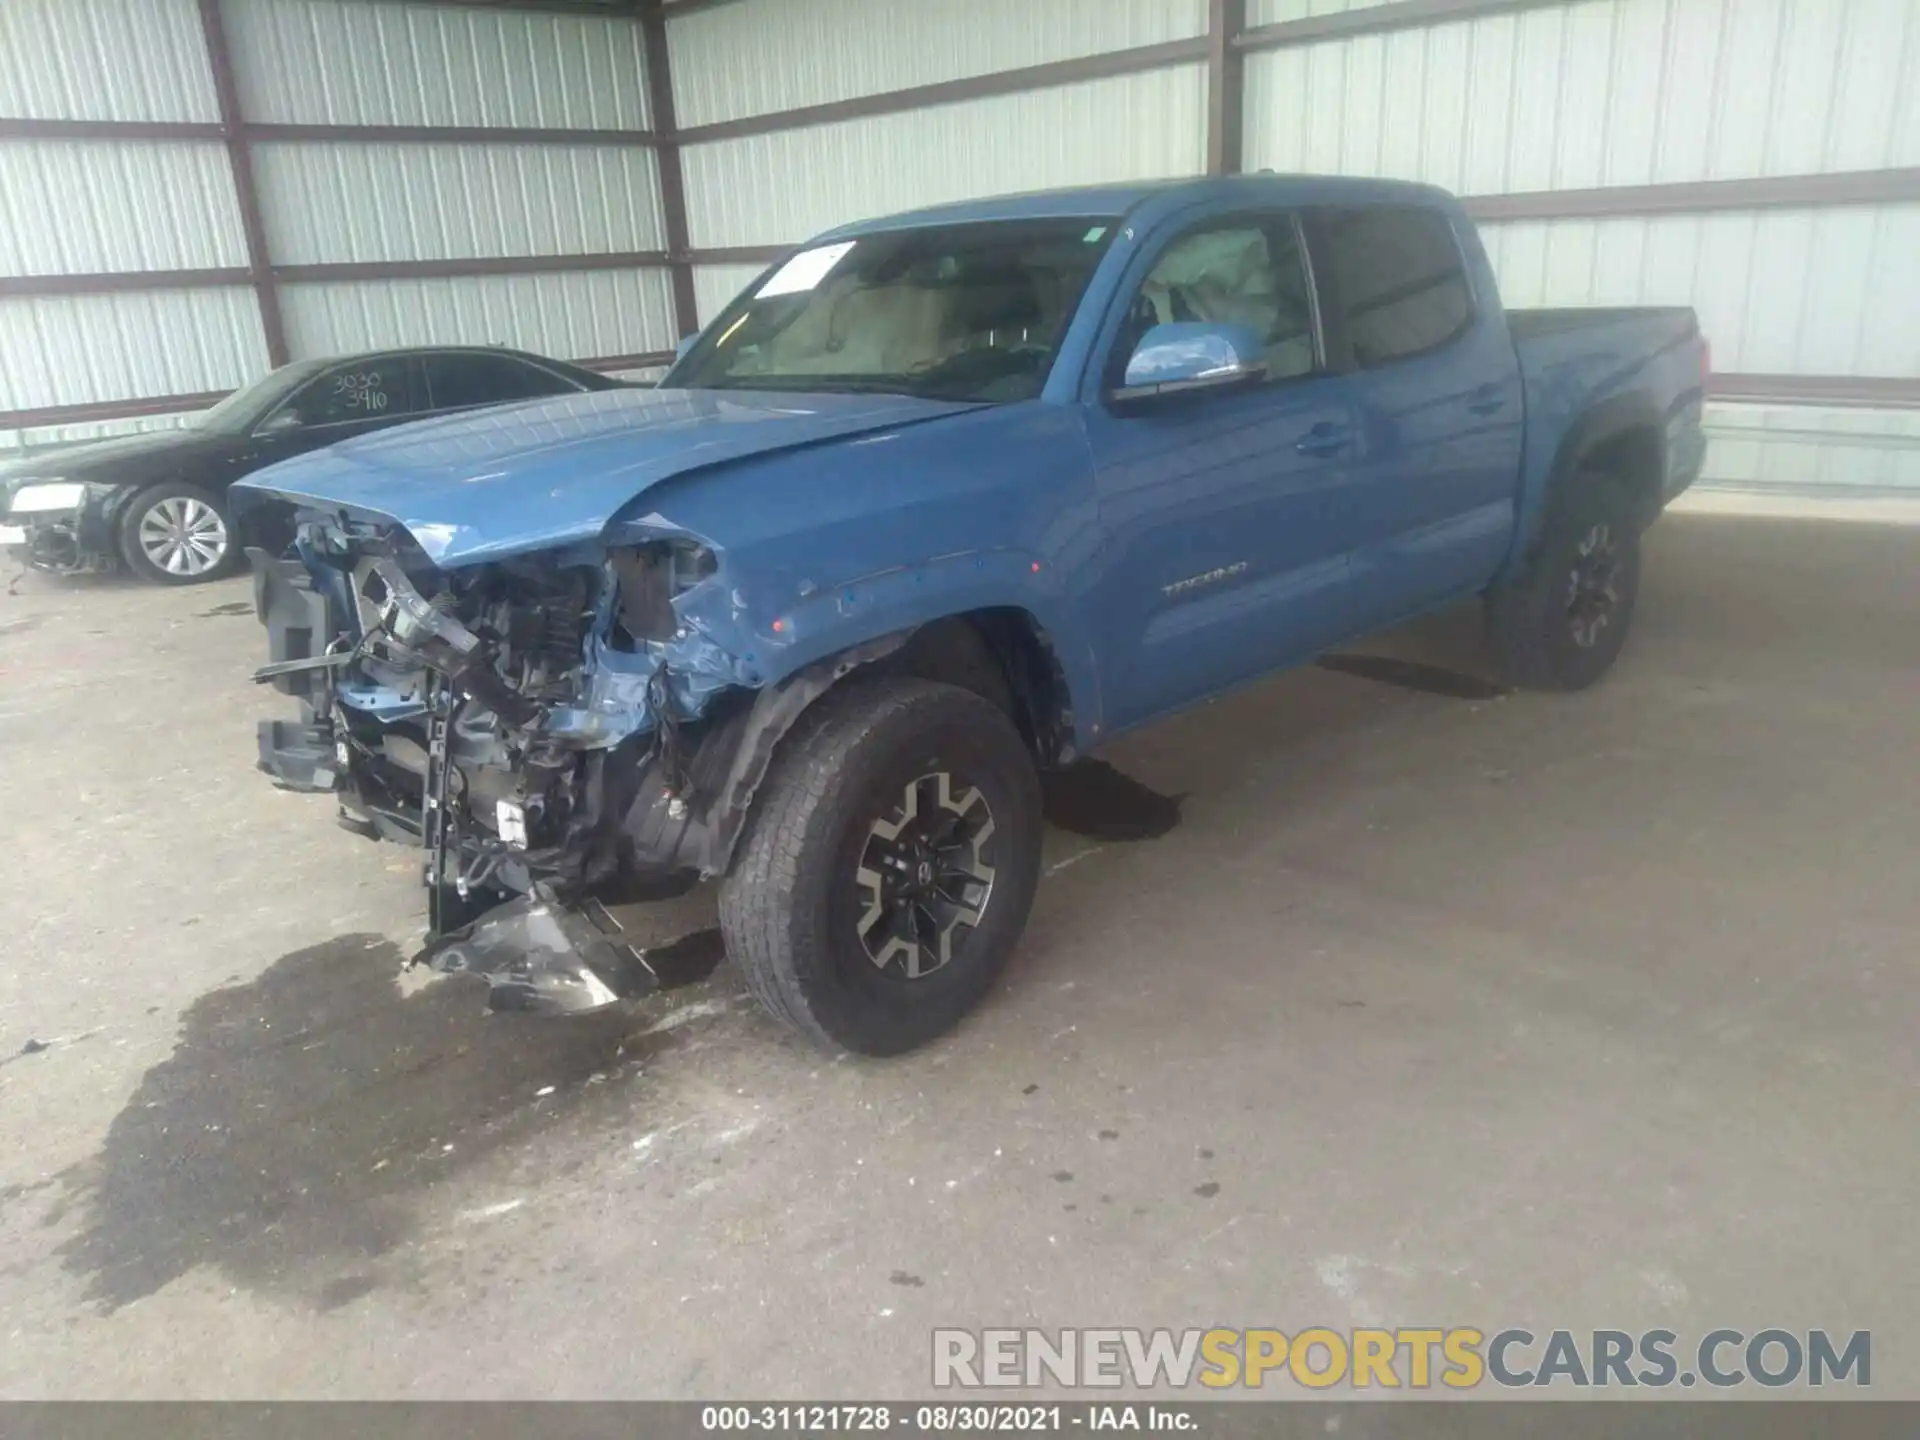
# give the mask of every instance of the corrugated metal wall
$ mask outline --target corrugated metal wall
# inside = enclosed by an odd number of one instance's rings
[[[230,388],[265,369],[265,346],[253,293],[237,287],[9,299],[0,310],[0,404],[21,410],[66,403],[74,393],[105,397],[189,394]]]
[[[329,0],[246,0],[231,9],[230,31],[242,104],[251,120],[305,124],[498,126],[616,130],[649,125],[640,25],[630,19]],[[555,144],[302,142],[258,144],[254,163],[274,261],[286,265],[640,252],[664,248],[657,161],[651,149]],[[289,344],[296,356],[402,343],[496,342],[572,359],[671,350],[675,334],[664,271],[636,270],[294,284],[281,289]]]
[[[372,125],[383,124],[635,129],[649,125],[640,28],[630,20],[474,8],[470,6],[343,3],[339,0],[250,0],[233,6],[228,21],[243,110],[251,121]]]
[[[0,141],[0,274],[26,276],[135,270],[216,268],[246,265],[245,245],[224,145],[198,142],[151,143],[134,146],[101,141]]]
[[[649,126],[642,27],[633,19],[336,0],[227,0],[223,7],[242,112],[250,123],[317,125],[442,125],[607,131]],[[538,143],[410,143],[316,140],[258,141],[251,147],[270,260],[276,266],[657,252],[666,248],[656,154],[646,145]],[[249,262],[229,158],[222,140],[32,139],[0,141],[0,276],[66,276],[153,270],[244,270]],[[671,350],[675,335],[667,273],[652,267],[416,280],[364,279],[282,283],[279,298],[293,358],[405,343],[500,341],[575,360]],[[0,412],[227,390],[265,371],[269,357],[252,288],[236,284],[198,289],[0,298]],[[196,0],[5,0],[0,6],[0,118],[217,123],[220,114]],[[0,440],[40,442],[150,427],[148,418],[45,428]]]
[[[533,275],[502,275],[437,279],[305,284],[288,287],[282,297],[290,341],[298,353],[323,355],[386,345],[448,343],[499,343],[559,357],[611,357],[672,348],[670,343],[635,344],[635,338],[658,341],[673,334],[668,278],[661,269],[629,269]]]
[[[578,146],[305,142],[260,144],[255,150],[255,170],[274,260],[282,264],[611,253],[657,250],[663,246],[657,170],[652,150]]]
[[[216,94],[205,59],[196,0],[7,0],[0,8],[0,117],[142,121],[216,121]]]
[[[1186,65],[913,111],[688,145],[683,152],[692,245],[698,248],[790,243],[849,219],[984,194],[1198,172],[1205,168],[1205,66]],[[693,126],[1202,35],[1206,27],[1207,0],[925,0],[742,0],[669,20],[677,121]],[[705,266],[696,273],[701,317],[709,319],[760,266]]]
[[[1920,491],[1920,412],[1749,405],[1708,407],[1713,437],[1702,484],[1721,487],[1766,489],[1862,496]]]
[[[127,144],[85,141],[0,141],[0,276],[42,276],[153,268],[206,269],[244,265],[244,246],[224,147],[217,140]],[[0,297],[0,411],[85,401],[230,389],[266,368],[266,349],[250,291],[210,288],[137,293]],[[194,0],[8,0],[0,9],[0,114],[22,118],[207,122],[217,113]]]
[[[1476,196],[1884,169],[1920,163],[1920,0],[1569,0],[1568,4],[1305,43],[1247,56],[1244,168],[1414,177]],[[1721,370],[1788,375],[1916,376],[1920,365],[1920,205],[1494,223],[1483,227],[1508,300],[1515,305],[1679,303],[1698,307]],[[1098,180],[1199,172],[1205,163],[1204,69],[1188,67],[693,145],[685,153],[693,244],[701,247],[788,244],[845,219],[967,196]],[[1091,0],[962,5],[941,0],[740,0],[673,20],[669,32],[681,124],[700,125],[1202,33],[1204,3],[1094,5]],[[1723,483],[1883,484],[1912,474],[1910,416],[1899,413],[1714,405],[1709,419],[1727,437],[1708,473]],[[1247,24],[1268,25],[1370,8],[1381,0],[1248,0]],[[759,266],[707,266],[697,272],[700,314],[710,318]]]
[[[676,120],[688,127],[1195,36],[1206,30],[1207,0],[917,0],[743,0],[672,18],[669,30]]]
[[[1482,227],[1506,302],[1512,306],[1692,304],[1713,344],[1715,365],[1730,372],[1812,375],[1896,375],[1913,373],[1920,354],[1920,206],[1738,212],[1715,215],[1501,223]]]
[[[1344,38],[1307,34],[1246,57],[1245,167],[1413,176],[1475,196],[1866,171],[1920,164],[1920,0],[1570,0]],[[1202,171],[1206,156],[1206,67],[1193,63],[882,114],[703,140],[698,127],[1204,35],[1209,0],[739,0],[672,14],[667,25],[678,126],[696,130],[681,155],[693,248],[771,247],[857,217],[986,193]],[[1721,370],[1780,375],[1920,376],[1920,204],[1489,223],[1487,243],[1512,304],[1691,303],[1700,310]],[[253,123],[631,129],[650,125],[642,25],[631,19],[377,0],[224,0],[241,108]],[[652,149],[516,138],[517,143],[381,143],[282,138],[253,145],[271,258],[277,265],[458,261],[666,250],[659,165]],[[158,268],[239,270],[247,256],[224,145],[216,138],[133,143],[73,139],[0,142],[0,275],[37,276]],[[637,268],[432,279],[305,278],[280,287],[288,341],[297,355],[416,340],[499,340],[574,358],[667,350],[675,331],[668,273]],[[229,387],[265,367],[265,343],[249,290],[240,287],[0,300],[0,410]],[[0,7],[0,118],[208,122],[219,116],[194,0],[6,0]],[[1717,406],[1711,475],[1730,483],[1887,484],[1913,476],[1914,424],[1901,413]],[[1247,0],[1247,24],[1272,25],[1372,8],[1382,0]],[[761,266],[710,262],[694,271],[698,313],[710,318]]]
[[[1877,169],[1920,159],[1920,107],[1913,100],[1920,67],[1920,12],[1910,0],[1578,0],[1568,5],[1255,54],[1247,63],[1246,168],[1379,175],[1425,180],[1466,195]]]
[[[1255,53],[1246,63],[1246,168],[1418,178],[1469,196],[1871,170],[1920,164],[1920,5],[1913,0],[1577,0],[1566,5]],[[1507,302],[1514,305],[1694,304],[1723,371],[1815,375],[1916,376],[1920,363],[1920,204],[1500,223],[1482,227]],[[1713,406],[1710,419],[1731,443],[1717,449],[1709,474],[1722,483],[1862,483],[1911,473],[1901,445],[1907,416],[1848,412],[1844,432],[1823,450],[1814,437],[1840,428],[1831,411],[1799,411],[1788,443],[1752,438],[1784,428],[1747,407]],[[1353,7],[1267,0],[1251,8],[1263,23]],[[1861,433],[1888,437],[1881,455]]]
[[[1247,0],[1246,21],[1249,26],[1263,25],[1351,11],[1386,3],[1388,0]]]
[[[690,232],[696,248],[789,242],[846,220],[978,195],[1200,172],[1205,164],[1205,67],[1189,65],[940,107],[695,145],[684,151]]]

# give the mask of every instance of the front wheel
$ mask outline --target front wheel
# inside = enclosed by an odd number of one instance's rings
[[[760,793],[739,853],[721,889],[720,911],[729,954],[762,1004],[776,1017],[826,1049],[876,1056],[904,1053],[953,1028],[991,988],[1024,927],[1038,880],[1042,822],[1039,780],[1024,744],[1005,712],[970,692],[935,682],[890,677],[856,680],[820,699],[783,745]]]
[[[136,495],[124,511],[118,531],[122,556],[132,573],[153,582],[171,585],[195,584],[220,578],[234,571],[240,556],[226,509],[218,498],[196,486],[178,482],[156,485]]]
[[[1577,691],[1593,684],[1610,669],[1622,648],[1634,613],[1640,574],[1640,524],[1623,488],[1606,472],[1582,469],[1571,477],[1569,485],[1547,516],[1539,543],[1521,570],[1487,595],[1490,638],[1497,666],[1512,683],[1534,689]]]

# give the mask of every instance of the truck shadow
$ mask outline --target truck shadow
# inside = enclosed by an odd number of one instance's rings
[[[153,1293],[200,1264],[215,1264],[236,1283],[303,1294],[324,1308],[355,1298],[380,1283],[365,1271],[410,1237],[417,1193],[592,1106],[629,1110],[633,1096],[612,1083],[672,1037],[643,1035],[650,1018],[619,1008],[569,1020],[487,1017],[483,983],[441,981],[402,996],[394,981],[403,957],[378,936],[352,934],[289,953],[250,982],[208,993],[184,1013],[174,1054],[148,1071],[95,1156],[59,1177],[81,1226],[59,1249],[65,1268],[84,1278],[86,1298],[109,1312]]]

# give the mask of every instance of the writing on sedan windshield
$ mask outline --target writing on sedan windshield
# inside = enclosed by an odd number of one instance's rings
[[[1109,240],[1109,226],[1078,217],[885,232],[802,251],[733,303],[677,368],[671,383],[688,388],[901,393],[956,400],[1009,401],[1036,396],[1044,384],[1065,329]]]

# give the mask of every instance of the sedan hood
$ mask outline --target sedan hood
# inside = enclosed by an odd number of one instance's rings
[[[318,508],[338,508],[400,523],[439,566],[451,568],[595,539],[621,510],[663,480],[709,466],[959,413],[974,406],[894,395],[798,394],[647,389],[609,391],[513,405],[418,423],[351,440],[259,471],[233,487],[239,508],[264,495]]]
[[[187,427],[174,427],[97,441],[48,448],[0,467],[0,487],[31,478],[60,478],[109,484],[126,476],[136,481],[150,472],[154,464],[175,463],[224,450],[233,444],[233,438],[222,433]]]

